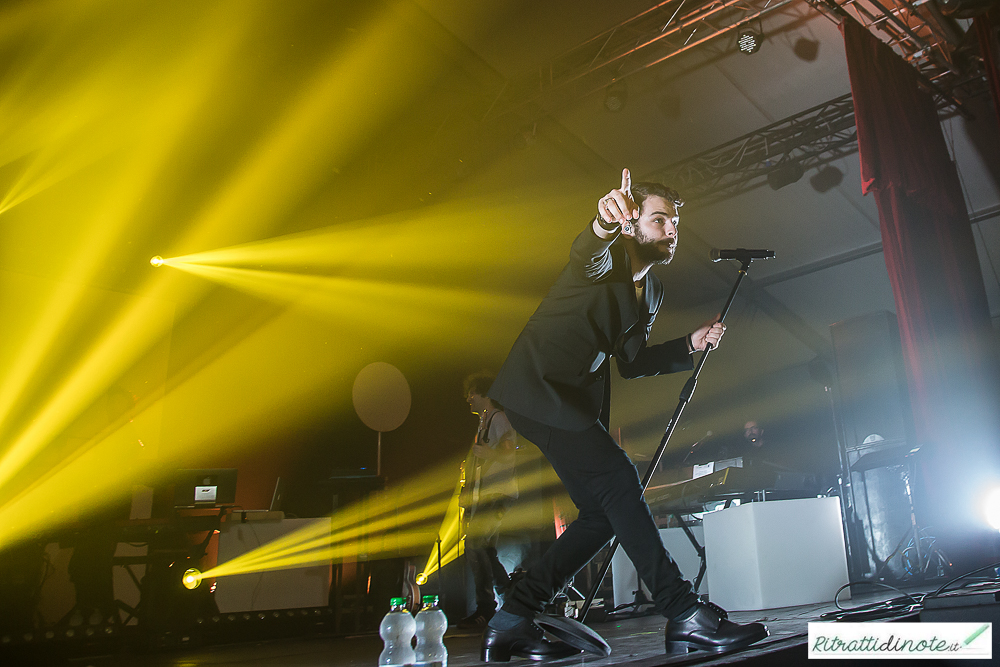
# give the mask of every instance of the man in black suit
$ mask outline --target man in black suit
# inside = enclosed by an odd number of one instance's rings
[[[506,661],[513,655],[537,659],[563,657],[576,651],[563,643],[546,641],[532,619],[615,534],[653,595],[656,610],[668,619],[665,637],[667,652],[695,650],[723,651],[746,646],[767,636],[767,629],[759,623],[740,625],[730,622],[721,608],[701,602],[665,550],[645,501],[636,468],[608,432],[610,356],[614,356],[619,373],[626,379],[693,369],[691,354],[718,344],[726,328],[714,317],[689,335],[654,346],[646,342],[663,295],[662,283],[649,268],[672,261],[677,242],[678,209],[683,203],[675,191],[655,183],[632,184],[626,168],[621,185],[599,200],[597,215],[574,241],[567,265],[514,344],[488,396],[504,407],[512,427],[542,450],[579,509],[579,515],[534,567],[511,588],[500,611],[491,620],[484,635],[482,658],[487,661]]]

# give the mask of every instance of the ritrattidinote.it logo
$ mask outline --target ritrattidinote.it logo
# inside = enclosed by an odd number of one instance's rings
[[[882,623],[870,622],[866,623],[809,623],[808,655],[810,659],[838,658],[897,658],[992,659],[992,623]]]

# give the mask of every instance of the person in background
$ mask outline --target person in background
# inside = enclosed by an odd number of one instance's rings
[[[468,377],[464,384],[466,400],[472,413],[478,415],[479,421],[474,442],[464,465],[464,482],[459,505],[464,509],[467,528],[465,546],[466,557],[472,571],[475,584],[476,609],[471,615],[459,622],[459,628],[482,629],[495,613],[496,607],[495,591],[503,597],[510,583],[509,575],[499,560],[496,547],[503,518],[508,509],[518,496],[515,461],[517,435],[500,406],[485,395],[494,378],[491,374],[479,373]]]

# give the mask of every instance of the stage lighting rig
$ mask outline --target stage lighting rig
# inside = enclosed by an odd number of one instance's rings
[[[804,174],[804,170],[801,164],[798,160],[790,159],[785,159],[767,173],[767,180],[769,185],[773,190],[777,190],[781,188],[794,183],[801,179]]]
[[[160,267],[165,263],[164,259],[160,256],[155,256],[151,258],[150,263],[153,267]]]
[[[189,590],[194,590],[200,586],[203,577],[201,571],[195,568],[189,568],[183,573],[181,581],[182,585]]]
[[[609,112],[616,113],[624,109],[627,99],[627,89],[624,81],[615,81],[608,86],[605,91],[605,95],[604,106]]]
[[[763,41],[763,35],[761,30],[749,26],[739,30],[737,42],[738,48],[742,53],[749,55],[757,52],[760,48]]]

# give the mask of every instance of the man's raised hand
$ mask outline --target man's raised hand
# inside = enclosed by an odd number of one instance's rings
[[[639,218],[639,208],[635,203],[631,193],[631,179],[629,170],[625,168],[622,173],[622,183],[620,188],[614,189],[599,200],[598,207],[599,215],[606,225],[622,225],[622,233],[630,236],[634,235],[630,221]]]

